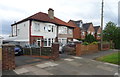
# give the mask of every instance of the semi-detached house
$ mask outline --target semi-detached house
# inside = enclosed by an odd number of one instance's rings
[[[55,42],[55,39],[58,38],[58,41],[62,43],[62,44],[66,44],[68,42],[66,41],[71,41],[73,38],[73,32],[74,26],[70,25],[67,23],[54,16],[54,10],[50,8],[49,7],[48,14],[41,12],[35,14],[29,17],[22,20],[11,25],[12,29],[12,37],[16,37],[15,38],[13,41],[17,42],[21,45],[24,46],[26,44],[30,44],[34,45],[35,44],[39,46],[50,47],[53,42]]]

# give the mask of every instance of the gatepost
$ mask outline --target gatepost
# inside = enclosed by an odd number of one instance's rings
[[[2,46],[2,70],[11,70],[15,69],[15,56],[14,49],[15,45],[9,44],[5,44],[3,45]]]

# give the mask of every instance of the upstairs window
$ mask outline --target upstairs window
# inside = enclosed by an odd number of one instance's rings
[[[40,31],[40,24],[39,23],[35,23],[34,27],[34,31]]]
[[[68,29],[68,33],[71,34],[72,34],[72,29]]]
[[[59,34],[67,34],[67,27],[61,26],[60,25],[58,32],[59,30]]]
[[[50,25],[45,25],[44,30],[46,32],[53,32],[54,30],[54,26]]]

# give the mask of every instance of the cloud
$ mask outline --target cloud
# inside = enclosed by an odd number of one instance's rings
[[[2,30],[4,34],[9,34],[11,29],[10,26],[14,21],[18,21],[36,13],[40,11],[43,12],[47,13],[48,8],[53,8],[55,12],[55,16],[67,22],[71,19],[75,20],[79,20],[82,19],[84,23],[89,22],[93,22],[94,25],[100,25],[101,11],[101,1],[103,0],[1,0],[0,5],[0,22],[2,25],[0,25],[1,26],[2,26]],[[118,19],[118,1],[120,0],[104,0],[104,26],[107,21],[112,21],[116,23],[117,23]]]

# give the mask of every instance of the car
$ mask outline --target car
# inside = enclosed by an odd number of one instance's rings
[[[18,45],[15,45],[14,52],[15,50],[15,55],[23,55],[22,47]]]
[[[71,41],[69,42],[65,45],[63,46],[61,50],[62,50],[62,52],[70,54],[74,54],[75,52],[74,53],[75,49],[77,43],[83,43],[80,41]]]

